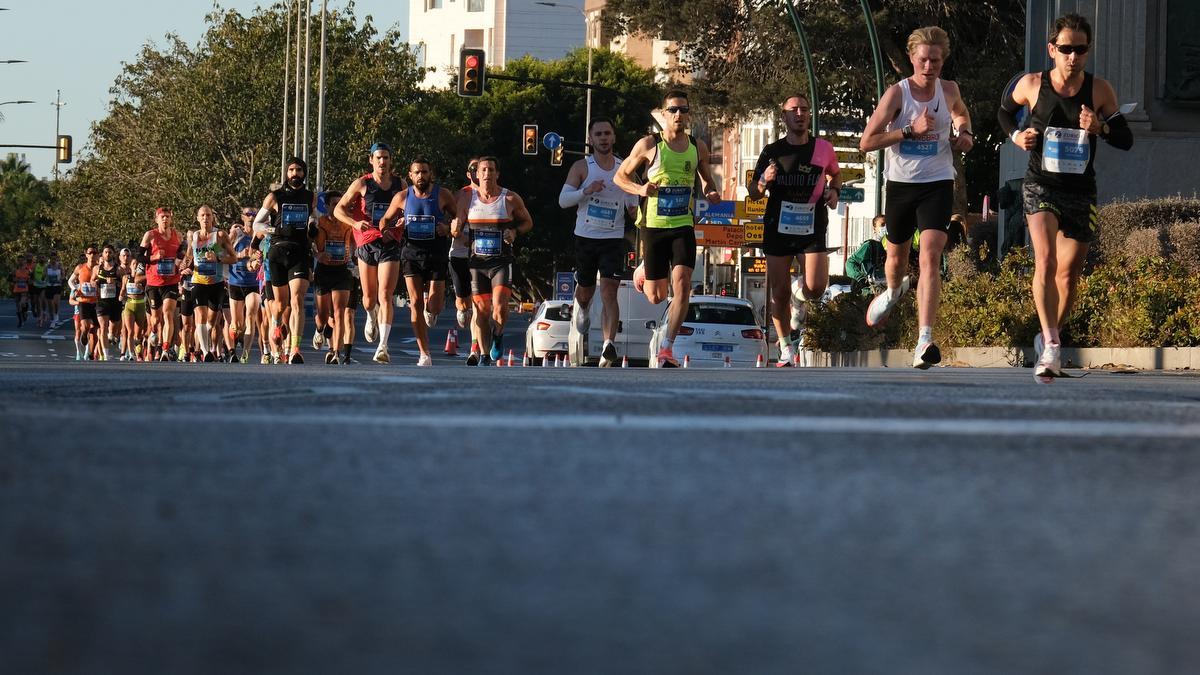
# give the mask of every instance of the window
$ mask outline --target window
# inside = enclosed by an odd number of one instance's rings
[[[467,0],[467,12],[484,12],[484,0]]]
[[[690,304],[685,321],[691,323],[701,323],[731,325],[756,325],[753,310],[747,305],[721,303],[723,304]]]
[[[426,10],[435,9],[441,9],[443,6],[443,0],[426,0]]]
[[[1200,39],[1195,31],[1200,30],[1200,7],[1192,3],[1172,2],[1167,6],[1166,65],[1166,79],[1165,84],[1166,98],[1177,101],[1200,101]]]

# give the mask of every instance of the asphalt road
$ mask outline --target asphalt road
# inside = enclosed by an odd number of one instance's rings
[[[1029,370],[747,369],[692,370],[495,368],[376,366],[78,363],[23,354],[0,359],[0,660],[5,673],[1185,673],[1200,664],[1200,531],[1200,381],[1192,374],[1108,374],[1037,386]],[[31,349],[45,340],[9,340]]]

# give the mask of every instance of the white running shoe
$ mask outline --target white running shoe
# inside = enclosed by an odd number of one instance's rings
[[[790,343],[781,347],[779,359],[776,364],[776,367],[792,367],[796,357],[796,353]]]
[[[1037,364],[1034,369],[1034,377],[1040,382],[1046,383],[1052,379],[1063,376],[1061,366],[1061,346],[1057,344],[1048,344],[1043,350]]]
[[[600,357],[599,363],[599,367],[612,367],[617,361],[617,351],[612,341],[605,341]]]
[[[456,318],[459,328],[466,329],[470,318],[470,312],[467,310],[458,309],[456,313]]]
[[[374,362],[382,364],[386,364],[390,363],[390,357],[386,345],[381,344],[377,349],[373,357]]]
[[[423,354],[418,358],[417,366],[422,367],[429,367],[433,365],[431,356],[427,354]]]
[[[803,302],[799,302],[793,297],[790,304],[790,326],[792,331],[798,331],[802,329],[807,315],[807,304]]]
[[[424,319],[427,327],[431,327],[435,325],[439,316],[426,311],[424,313]]]
[[[889,289],[884,289],[871,301],[866,314],[866,324],[870,327],[876,327],[882,324],[910,287],[910,276],[905,276],[897,293],[894,296],[890,294]]]
[[[1045,346],[1043,334],[1040,332],[1034,337],[1033,348],[1035,353],[1033,358],[1036,364],[1040,359]]]
[[[364,329],[364,337],[367,342],[376,342],[378,335],[377,324],[375,314],[375,310],[367,311],[367,317]]]
[[[321,328],[316,328],[312,341],[312,346],[314,350],[321,351],[325,345],[325,337]]]
[[[940,350],[937,345],[930,340],[925,342],[918,342],[914,355],[913,366],[915,368],[925,370],[941,361],[941,357]]]

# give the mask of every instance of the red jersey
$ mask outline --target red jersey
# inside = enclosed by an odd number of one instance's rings
[[[148,285],[157,287],[178,285],[180,279],[177,257],[182,243],[179,233],[175,230],[171,229],[168,236],[163,236],[156,228],[150,232],[150,255],[151,261],[146,268],[146,273]]]

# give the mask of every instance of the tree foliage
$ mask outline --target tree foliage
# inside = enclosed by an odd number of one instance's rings
[[[31,250],[43,252],[49,243],[40,234],[49,222],[48,211],[51,197],[49,185],[32,174],[29,164],[16,155],[10,155],[0,162],[0,243],[0,279],[6,280],[16,267],[18,257]]]
[[[605,12],[606,34],[634,33],[677,42],[679,68],[669,75],[679,80],[694,77],[695,98],[716,121],[733,122],[777,106],[784,92],[808,92],[808,78],[794,27],[782,2],[762,0],[609,0]],[[982,0],[965,3],[951,0],[872,0],[869,4],[875,22],[884,63],[885,87],[912,73],[906,54],[906,39],[913,29],[931,24],[944,28],[950,36],[951,52],[942,76],[959,82],[970,109],[976,134],[976,147],[966,158],[966,171],[972,200],[994,191],[997,181],[998,149],[1005,139],[994,118],[1003,86],[1023,67],[1025,4],[1022,0]],[[872,53],[860,5],[856,0],[791,0],[800,17],[812,51],[823,127],[861,127],[877,102]]]

